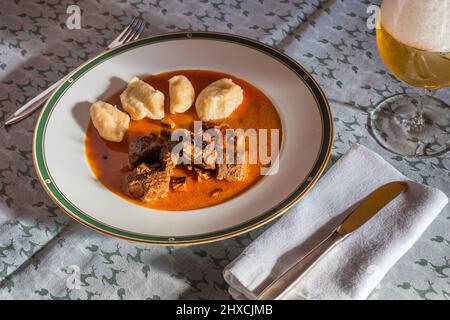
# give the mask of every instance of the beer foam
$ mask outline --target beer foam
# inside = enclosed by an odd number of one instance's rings
[[[381,7],[381,21],[384,28],[395,38],[400,42],[415,48],[435,52],[450,52],[450,0],[384,0]]]

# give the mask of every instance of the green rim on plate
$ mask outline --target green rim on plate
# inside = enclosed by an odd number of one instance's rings
[[[116,237],[128,240],[154,244],[162,244],[169,245],[203,243],[225,239],[246,232],[263,225],[281,215],[299,200],[315,183],[322,173],[329,159],[331,151],[333,138],[333,128],[331,112],[327,99],[318,84],[302,66],[286,55],[268,46],[256,41],[242,37],[222,33],[202,32],[181,32],[155,36],[129,43],[103,53],[76,69],[58,88],[48,100],[41,113],[34,132],[33,147],[33,158],[38,177],[46,191],[55,202],[70,216],[81,223],[97,231]],[[293,71],[307,86],[315,98],[321,115],[323,126],[321,149],[314,165],[306,180],[302,182],[286,199],[271,209],[263,213],[259,216],[242,224],[218,231],[190,236],[167,237],[139,234],[126,231],[105,224],[91,217],[81,210],[62,194],[52,179],[46,164],[44,149],[44,144],[46,127],[55,106],[66,90],[88,71],[95,66],[112,57],[134,48],[154,43],[166,41],[180,40],[183,39],[205,39],[230,42],[246,46],[264,53],[281,62]]]

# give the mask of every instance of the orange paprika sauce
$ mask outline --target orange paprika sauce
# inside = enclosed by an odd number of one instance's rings
[[[101,138],[91,122],[88,127],[86,136],[85,145],[87,160],[94,174],[103,185],[111,191],[124,199],[145,207],[162,210],[189,210],[207,207],[224,202],[242,193],[264,177],[260,175],[261,163],[249,164],[245,181],[237,182],[219,181],[214,178],[198,182],[192,172],[180,166],[176,166],[174,176],[186,176],[187,191],[175,191],[171,189],[167,197],[148,202],[142,202],[132,197],[127,190],[127,178],[131,171],[128,162],[128,153],[129,143],[139,136],[154,133],[159,134],[163,127],[158,120],[145,119],[137,121],[131,120],[130,126],[122,142],[118,143],[105,141]],[[165,94],[165,116],[177,123],[175,128],[193,129],[193,121],[198,120],[194,105],[184,113],[171,115],[168,111],[169,97],[169,90],[168,79],[175,75],[184,75],[191,81],[197,97],[201,90],[213,82],[222,78],[230,78],[244,90],[244,99],[241,105],[227,118],[220,121],[226,123],[230,129],[268,129],[269,134],[267,150],[270,155],[270,129],[280,129],[280,147],[282,137],[281,122],[275,107],[268,98],[258,88],[243,80],[220,72],[201,70],[178,70],[149,76],[142,79]],[[120,95],[125,87],[105,101],[121,108]],[[212,197],[211,194],[218,189],[224,190]]]

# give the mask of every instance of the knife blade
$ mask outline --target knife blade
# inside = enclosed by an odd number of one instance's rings
[[[346,217],[342,223],[324,240],[305,255],[306,256],[289,269],[280,277],[269,285],[257,298],[259,300],[265,300],[280,299],[296,285],[301,278],[318,260],[335,246],[357,229],[369,220],[378,212],[389,203],[408,188],[407,183],[399,181],[384,184],[364,198]]]

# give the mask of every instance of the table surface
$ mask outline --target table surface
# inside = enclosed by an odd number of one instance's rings
[[[141,15],[147,23],[146,35],[182,30],[202,30],[228,32],[257,39],[284,51],[305,66],[323,87],[332,105],[335,128],[335,139],[331,162],[336,161],[354,143],[361,143],[376,151],[409,178],[439,188],[449,195],[450,156],[444,156],[426,159],[405,158],[388,152],[379,147],[367,131],[367,111],[384,98],[396,93],[414,90],[399,82],[385,69],[377,53],[374,30],[367,28],[368,7],[378,1],[274,1],[211,0],[199,1],[138,0],[118,2],[103,0],[77,1],[81,9],[81,29],[70,30],[66,27],[67,1],[7,1],[0,2],[0,124],[12,112],[52,83],[106,46],[134,16]],[[167,247],[140,245],[111,238],[94,232],[69,219],[48,197],[37,180],[31,156],[32,134],[38,113],[16,125],[0,130],[0,298],[53,299],[230,299],[222,274],[222,269],[267,227],[230,239],[211,244],[181,247]],[[450,299],[450,214],[448,205],[408,253],[399,260],[371,295],[370,299]],[[450,89],[436,92],[445,101],[450,101]]]

